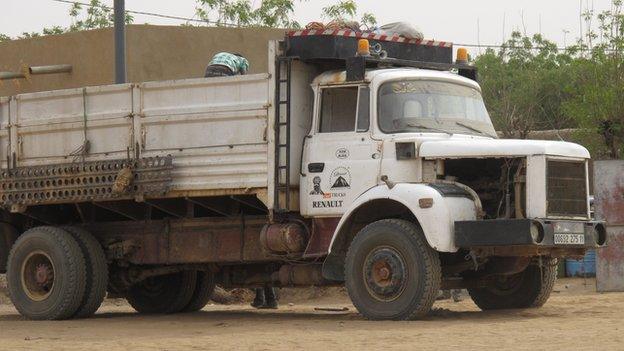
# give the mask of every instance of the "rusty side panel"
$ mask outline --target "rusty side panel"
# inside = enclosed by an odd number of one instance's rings
[[[594,165],[594,180],[595,202],[595,212],[598,219],[606,220],[609,225],[624,226],[624,161],[596,161]]]
[[[305,258],[324,257],[329,251],[329,247],[334,233],[341,218],[315,218],[312,222],[311,236],[307,247],[303,257]]]
[[[127,260],[134,264],[171,264],[194,263],[227,263],[269,261],[275,259],[264,254],[260,244],[260,233],[263,227],[267,222],[267,217],[261,217],[193,219],[150,221],[136,221],[94,224],[86,226],[101,242],[108,244],[125,241],[131,241],[135,249],[129,253]]]
[[[169,190],[172,179],[171,173],[173,168],[171,156],[162,157],[144,158],[136,160],[129,160],[123,159],[102,161],[80,162],[64,164],[23,167],[6,170],[0,173],[0,206],[4,207],[55,204],[97,201],[108,201],[126,199],[131,199],[137,197],[162,196]],[[126,174],[130,179],[125,182],[124,186],[120,186],[121,174]]]
[[[606,247],[597,250],[597,289],[602,292],[611,291],[624,291],[624,161],[596,161],[594,167],[595,214],[598,220],[605,220],[607,224],[607,238]]]

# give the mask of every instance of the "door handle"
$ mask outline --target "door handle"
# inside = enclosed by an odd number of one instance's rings
[[[311,173],[322,173],[324,170],[325,164],[323,163],[309,163],[308,166],[308,171]]]

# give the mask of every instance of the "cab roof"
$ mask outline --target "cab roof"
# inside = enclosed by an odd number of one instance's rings
[[[371,82],[374,80],[379,80],[384,81],[402,79],[423,79],[440,80],[454,82],[472,87],[481,92],[481,89],[478,83],[472,80],[448,71],[441,71],[413,68],[386,68],[382,69],[367,69],[365,75],[365,82]],[[347,73],[344,69],[325,72],[316,77],[313,82],[313,86],[326,85],[337,85],[349,83],[358,83],[347,81]]]

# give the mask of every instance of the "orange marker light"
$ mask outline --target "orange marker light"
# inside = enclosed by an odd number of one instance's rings
[[[457,52],[457,60],[456,60],[458,64],[467,64],[468,62],[468,52],[466,48],[459,48]]]
[[[360,39],[358,42],[358,46],[357,55],[362,56],[370,56],[370,44],[368,40],[366,39]]]

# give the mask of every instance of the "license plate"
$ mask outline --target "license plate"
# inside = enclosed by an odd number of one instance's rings
[[[584,234],[565,233],[555,233],[554,236],[554,244],[565,245],[584,245],[585,243],[585,238]]]

